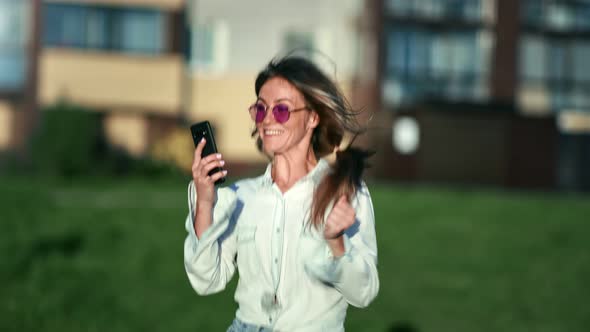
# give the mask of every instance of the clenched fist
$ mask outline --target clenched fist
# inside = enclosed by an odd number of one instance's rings
[[[348,228],[354,224],[355,220],[355,211],[352,207],[348,201],[346,196],[342,195],[334,205],[332,210],[329,215],[325,223],[324,232],[324,239],[329,240],[335,239],[341,236]]]

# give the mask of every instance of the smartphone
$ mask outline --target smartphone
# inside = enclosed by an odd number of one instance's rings
[[[204,121],[192,125],[190,128],[194,143],[195,147],[198,145],[202,138],[205,138],[206,143],[202,151],[201,157],[205,157],[211,154],[218,153],[216,145],[212,128],[209,121]],[[208,175],[210,176],[224,169],[217,167],[210,171]],[[215,186],[221,184],[225,182],[225,176],[215,182]]]

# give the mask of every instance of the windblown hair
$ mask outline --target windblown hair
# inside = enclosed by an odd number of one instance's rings
[[[356,136],[364,131],[357,121],[358,112],[353,110],[341,91],[333,81],[327,76],[312,62],[304,58],[296,56],[287,56],[282,58],[272,60],[258,75],[255,82],[255,92],[258,97],[263,85],[270,79],[274,77],[280,77],[288,81],[302,93],[307,106],[319,115],[319,123],[312,134],[311,145],[317,159],[321,158],[334,152],[340,145],[346,133]],[[371,154],[366,150],[350,147],[336,152],[336,161],[329,175],[324,178],[315,191],[311,211],[311,224],[319,229],[324,222],[324,215],[331,202],[342,195],[346,195],[350,202],[362,183],[362,173],[366,165],[366,160]],[[257,148],[262,151],[262,143],[256,128],[252,133],[252,137],[257,137]]]

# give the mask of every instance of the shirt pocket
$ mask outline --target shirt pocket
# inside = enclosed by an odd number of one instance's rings
[[[238,240],[238,244],[241,245],[247,244],[255,240],[256,230],[257,229],[256,225],[239,225],[238,228],[238,235],[237,233]]]
[[[237,258],[238,268],[241,275],[252,273],[260,269],[256,241],[257,228],[256,225],[238,225],[237,242],[238,243]]]

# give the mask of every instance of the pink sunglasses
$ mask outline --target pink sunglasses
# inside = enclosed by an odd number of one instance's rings
[[[288,121],[291,113],[303,110],[307,110],[310,108],[307,106],[295,109],[290,109],[288,105],[282,103],[278,103],[272,107],[272,113],[275,119],[279,123],[284,123]],[[252,120],[258,123],[262,122],[266,116],[267,112],[270,107],[261,102],[257,102],[249,107],[249,112],[251,116]]]

